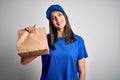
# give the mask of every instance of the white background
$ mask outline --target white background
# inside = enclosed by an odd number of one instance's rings
[[[83,37],[85,41],[87,51],[89,55],[89,56],[86,60],[86,70],[87,74],[86,76],[86,80],[120,80],[120,61],[119,57],[120,51],[120,0],[0,0],[0,80],[39,80],[41,73],[41,58],[39,57],[34,60],[34,61],[27,65],[21,65],[20,62],[20,58],[17,54],[16,50],[17,30],[23,28],[27,27],[27,26],[36,24],[36,26],[41,27],[46,27],[48,33],[49,28],[48,25],[48,21],[46,18],[46,9],[52,4],[60,4],[65,10],[67,14],[71,24],[73,31],[77,34]]]

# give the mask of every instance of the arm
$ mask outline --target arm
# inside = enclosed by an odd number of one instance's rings
[[[21,64],[25,65],[29,63],[37,57],[38,56],[34,56],[24,57],[21,56]],[[35,30],[36,25],[32,25],[34,26],[29,26],[24,29],[30,33],[34,32]]]
[[[85,80],[85,76],[86,72],[85,67],[85,59],[84,58],[79,60],[78,61],[79,74],[79,80]]]

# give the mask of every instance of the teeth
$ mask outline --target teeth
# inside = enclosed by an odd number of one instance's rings
[[[60,22],[57,24],[60,25],[62,23]]]

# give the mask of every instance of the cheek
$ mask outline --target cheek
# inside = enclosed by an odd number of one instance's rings
[[[65,25],[66,25],[66,21],[64,16],[63,20]]]
[[[66,21],[64,21],[64,22],[66,26]]]
[[[64,25],[66,25],[66,21],[64,19]]]
[[[52,23],[54,27],[56,24],[57,23],[53,21]]]
[[[52,25],[56,28],[57,25],[56,22],[52,21]]]

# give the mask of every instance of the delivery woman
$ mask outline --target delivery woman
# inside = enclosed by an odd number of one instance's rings
[[[49,21],[49,27],[50,31],[48,35],[47,35],[49,47],[49,55],[45,55],[41,56],[42,60],[42,74],[40,80],[79,80],[85,80],[85,75],[86,71],[85,66],[85,58],[89,57],[88,56],[85,46],[84,41],[82,37],[74,33],[71,28],[68,18],[63,8],[59,5],[55,4],[56,5],[52,5],[47,9],[46,14],[46,16]],[[35,26],[29,26],[25,28],[28,32],[33,32],[35,30]],[[33,59],[37,56],[30,58]],[[23,63],[25,60],[24,58]],[[79,77],[78,75],[79,72]]]

